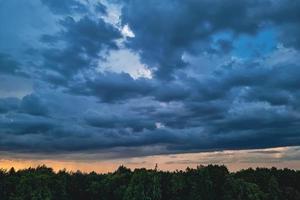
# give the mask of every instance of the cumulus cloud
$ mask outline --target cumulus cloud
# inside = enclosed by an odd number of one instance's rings
[[[54,84],[60,82],[54,80],[65,77],[70,79],[79,71],[87,71],[91,68],[95,67],[93,62],[96,59],[101,59],[99,55],[101,51],[106,48],[111,49],[116,49],[117,47],[115,40],[121,37],[121,36],[117,29],[103,21],[103,19],[99,19],[96,21],[86,16],[77,21],[72,17],[66,17],[58,22],[63,26],[64,30],[53,36],[44,35],[43,39],[48,38],[47,42],[54,37],[58,41],[62,41],[64,47],[58,46],[50,47],[43,50],[42,54],[44,59],[44,67],[50,70],[57,72],[60,77],[48,75],[49,80],[53,80]]]
[[[25,151],[38,153],[83,152],[115,152],[113,156],[134,156],[170,153],[207,151],[230,149],[250,149],[300,145],[299,121],[300,75],[299,57],[298,3],[292,0],[290,5],[284,1],[233,1],[229,4],[219,0],[211,1],[168,1],[158,2],[150,1],[116,1],[104,4],[79,1],[55,1],[41,0],[33,5],[42,9],[45,16],[52,16],[41,32],[40,25],[32,26],[30,15],[26,31],[30,36],[31,44],[25,39],[15,37],[26,44],[26,51],[17,44],[11,43],[11,51],[0,45],[0,77],[4,77],[0,86],[0,150],[10,152]],[[116,19],[111,19],[110,6],[120,6],[119,19],[119,23],[112,23]],[[8,34],[4,30],[0,30],[0,41],[4,41]],[[146,76],[136,74],[140,69],[152,75]],[[122,56],[117,62],[112,54]],[[124,54],[116,52],[131,52]]]
[[[129,25],[136,36],[129,39],[127,43],[129,47],[140,51],[143,60],[156,70],[156,75],[162,78],[166,78],[170,77],[175,69],[183,67],[187,65],[182,58],[183,52],[188,52],[197,53],[202,50],[207,50],[211,47],[210,42],[214,34],[224,30],[228,31],[232,31],[237,34],[244,33],[252,34],[258,31],[260,21],[256,20],[257,16],[251,14],[251,9],[255,8],[256,4],[249,1],[233,1],[229,4],[221,1],[205,1],[168,1],[160,2],[148,1],[142,4],[138,1],[129,1],[124,4],[122,15],[122,22]],[[225,50],[230,43],[224,41],[220,41],[221,47]]]

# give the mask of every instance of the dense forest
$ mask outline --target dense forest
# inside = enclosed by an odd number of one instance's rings
[[[156,169],[148,170],[143,168],[132,171],[124,166],[119,167],[115,172],[106,174],[71,172],[64,170],[55,173],[51,168],[44,166],[15,171],[14,169],[0,171],[0,199],[3,200],[113,200],[300,200],[300,171],[285,169],[278,169],[274,168],[270,169],[262,168],[242,170],[234,173],[230,173],[225,166],[210,165],[205,167],[200,166],[195,169],[188,168],[184,171],[166,172]]]

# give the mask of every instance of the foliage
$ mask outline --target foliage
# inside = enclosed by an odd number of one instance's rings
[[[55,173],[51,168],[44,166],[15,171],[13,168],[8,171],[4,170],[0,170],[0,199],[3,200],[300,200],[300,172],[295,170],[283,169],[283,170],[274,168],[270,169],[262,168],[242,170],[235,173],[230,173],[225,166],[210,165],[205,167],[200,166],[195,169],[188,168],[184,171],[166,172],[160,171],[156,168],[151,170],[144,169],[137,169],[133,171],[123,166],[120,167],[113,173],[104,174],[75,172],[68,172],[64,170]]]

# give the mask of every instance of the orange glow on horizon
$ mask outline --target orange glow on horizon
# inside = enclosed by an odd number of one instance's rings
[[[27,159],[16,159],[4,158],[0,159],[0,168],[5,169],[9,169],[13,167],[17,170],[32,167],[36,167],[40,165],[45,165],[52,168],[56,171],[64,169],[68,171],[75,171],[79,170],[83,172],[90,172],[94,171],[100,173],[114,172],[121,164],[132,169],[139,168],[154,168],[156,164],[158,164],[158,168],[165,171],[184,170],[188,167],[194,168],[198,165],[216,164],[221,165],[226,165],[230,171],[235,171],[246,168],[267,167],[288,168],[300,170],[300,160],[285,159],[291,152],[295,154],[299,152],[297,148],[296,151],[292,151],[294,147],[283,147],[281,148],[276,148],[260,150],[249,150],[227,151],[200,153],[192,153],[182,154],[164,155],[141,157],[100,161],[65,160],[45,159],[41,160]]]

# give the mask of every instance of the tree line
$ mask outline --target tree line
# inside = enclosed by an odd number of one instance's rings
[[[300,200],[300,171],[288,169],[265,168],[245,169],[231,174],[225,166],[211,165],[205,166],[199,166],[195,169],[189,168],[183,171],[166,172],[155,169],[149,169],[141,168],[133,171],[121,165],[115,172],[105,174],[75,172],[70,172],[63,170],[56,172],[52,169],[45,166],[40,166],[36,168],[30,168],[16,171],[13,167],[9,170],[0,169],[0,199],[3,200]]]

